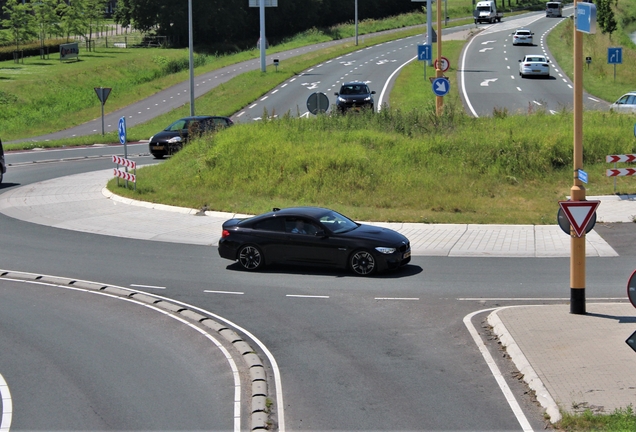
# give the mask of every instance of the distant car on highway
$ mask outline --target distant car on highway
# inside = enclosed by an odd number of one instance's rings
[[[339,112],[343,113],[349,110],[356,110],[367,109],[374,110],[374,100],[372,95],[376,93],[375,91],[371,91],[367,84],[363,82],[349,82],[343,84],[338,92],[335,93],[336,98],[336,106]]]
[[[527,29],[518,29],[512,34],[513,38],[512,45],[533,45],[533,35],[534,33]]]
[[[562,2],[555,1],[551,1],[546,3],[546,17],[562,17]]]
[[[180,119],[170,125],[162,131],[152,136],[149,141],[149,150],[153,157],[160,159],[168,155],[171,155],[182,149],[183,145],[193,136],[212,132],[233,125],[233,121],[229,117],[215,116],[193,116]]]
[[[6,173],[6,166],[4,152],[2,142],[0,139],[0,183],[2,183],[4,173]]]
[[[521,60],[519,60],[519,75],[523,78],[527,76],[537,76],[550,77],[550,71],[549,60],[543,55],[527,55]]]
[[[253,271],[261,269],[266,265],[276,263],[311,265],[349,269],[358,275],[363,276],[390,269],[396,269],[409,263],[411,258],[410,242],[405,236],[391,229],[357,223],[333,210],[316,207],[296,207],[283,209],[275,208],[269,212],[245,219],[235,218],[225,221],[222,226],[222,235],[218,247],[219,255],[223,258],[235,261],[245,270]]]
[[[617,101],[610,105],[610,109],[617,112],[626,113],[636,113],[636,91],[632,91],[627,93],[620,97]]]

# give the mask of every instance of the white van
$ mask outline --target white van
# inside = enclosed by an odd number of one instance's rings
[[[547,2],[546,5],[546,17],[562,17],[562,3],[560,2]]]

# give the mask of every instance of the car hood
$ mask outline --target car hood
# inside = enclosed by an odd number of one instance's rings
[[[393,230],[386,228],[376,226],[361,224],[359,227],[353,230],[339,235],[345,237],[358,238],[364,238],[364,239],[376,242],[378,246],[395,246],[408,245],[409,241],[405,236]]]
[[[182,134],[182,133],[175,131],[162,131],[152,136],[152,142],[163,142],[167,141],[172,138],[180,136],[185,137],[183,138],[187,137],[187,133]]]

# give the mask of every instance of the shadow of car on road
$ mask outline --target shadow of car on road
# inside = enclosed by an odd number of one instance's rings
[[[249,273],[266,274],[284,274],[299,275],[328,276],[342,278],[342,277],[365,278],[365,276],[359,276],[348,270],[340,269],[328,268],[316,266],[289,265],[283,264],[273,264],[269,265],[263,269],[255,272],[249,272],[245,270],[236,262],[226,266],[226,270]],[[394,279],[412,276],[416,275],[424,271],[419,265],[408,264],[400,268],[379,273],[374,274],[366,277],[374,279]]]

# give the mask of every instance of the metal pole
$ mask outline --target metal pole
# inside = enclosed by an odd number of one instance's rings
[[[189,61],[190,83],[190,116],[195,116],[195,105],[194,101],[195,97],[194,92],[194,76],[193,43],[193,23],[192,4],[192,0],[188,0],[189,29]]]
[[[104,111],[103,92],[103,87],[100,87],[100,93],[101,109],[102,131],[102,135],[103,137],[105,133],[104,124]]]
[[[427,44],[431,46],[432,49],[432,45],[433,41],[432,36],[433,31],[432,24],[432,1],[427,1]],[[428,66],[432,66],[432,54],[431,57],[428,61]]]
[[[357,47],[358,43],[358,0],[355,0],[355,44]]]
[[[578,178],[578,170],[583,168],[583,158],[582,139],[583,135],[582,118],[583,94],[583,69],[582,65],[583,53],[583,37],[576,27],[577,7],[579,0],[574,0],[575,9],[574,30],[574,122],[573,165],[573,185],[571,189],[571,201],[586,201],[586,193],[584,185]],[[584,232],[579,238],[571,227],[571,249],[570,272],[571,299],[570,304],[570,314],[586,314],[585,295],[586,251],[586,236]]]
[[[441,5],[439,0],[437,2],[437,59],[436,78],[440,78],[444,75],[441,69],[442,65],[442,39],[441,16]],[[436,96],[436,113],[438,116],[442,114],[443,106],[443,96]]]
[[[266,73],[266,47],[265,24],[265,0],[260,0],[259,9],[260,7],[260,49],[261,71]]]

